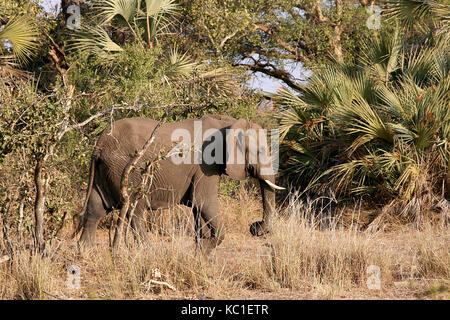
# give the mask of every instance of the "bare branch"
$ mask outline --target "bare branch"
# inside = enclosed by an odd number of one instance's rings
[[[288,43],[283,40],[278,36],[268,27],[264,25],[258,24],[256,24],[254,28],[260,30],[273,37],[278,44],[284,49],[289,52],[295,55],[297,55],[297,51],[299,51],[294,47],[292,46]]]
[[[315,0],[315,4],[314,7],[316,14],[316,18],[317,18],[319,22],[326,23],[332,26],[333,26],[336,24],[333,22],[327,17],[323,15],[322,9],[320,5],[321,0]]]
[[[375,2],[375,0],[359,0],[360,4],[365,7],[370,6],[372,6]]]
[[[228,35],[223,39],[219,45],[219,48],[222,49],[226,42],[233,37],[238,33],[238,30],[237,30],[232,33]]]
[[[91,116],[85,120],[79,123],[63,128],[57,135],[58,139],[61,139],[65,134],[71,130],[80,128],[88,124],[92,121],[103,116],[108,113],[112,112],[115,110],[122,110],[126,108],[122,107],[117,107],[113,106],[103,111]]]
[[[156,134],[159,128],[164,120],[164,117],[155,127],[152,132],[149,138],[145,143],[141,149],[136,154],[128,163],[124,169],[122,175],[120,186],[120,191],[122,206],[119,215],[116,227],[116,230],[113,242],[113,249],[117,250],[120,244],[122,239],[123,227],[124,220],[127,213],[130,207],[130,196],[128,192],[129,176],[131,172],[135,167],[138,162],[143,156],[147,151],[151,144],[154,142]]]
[[[147,291],[149,291],[152,284],[160,285],[161,286],[165,286],[174,291],[177,291],[175,287],[166,282],[162,281],[154,280],[152,279],[148,281],[146,285],[147,287]]]
[[[295,47],[285,41],[276,34],[273,30],[266,26],[261,24],[255,24],[255,29],[263,31],[265,33],[273,38],[276,42],[279,45],[285,50],[295,56],[295,60],[305,62],[309,62],[310,60],[307,56],[303,54],[301,50],[299,50],[299,47]]]
[[[251,70],[256,72],[260,72],[273,77],[277,79],[281,80],[285,83],[290,87],[297,90],[302,90],[303,86],[292,80],[291,76],[287,71],[275,68],[273,65],[265,64],[259,64],[255,62],[256,63],[252,65],[246,64],[238,64],[236,65],[243,66],[244,66]],[[266,68],[268,67],[272,68],[270,69]]]

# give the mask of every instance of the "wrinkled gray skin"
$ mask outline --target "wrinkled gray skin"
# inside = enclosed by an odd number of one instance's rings
[[[268,233],[275,205],[274,191],[264,180],[264,178],[275,184],[275,175],[261,175],[262,164],[248,164],[248,146],[250,142],[246,136],[245,153],[246,164],[175,164],[170,157],[159,161],[159,166],[155,172],[154,178],[147,201],[142,198],[136,208],[131,224],[136,239],[146,239],[146,230],[144,216],[145,209],[149,207],[153,210],[170,207],[176,204],[181,204],[192,207],[194,214],[196,241],[200,248],[212,249],[222,242],[225,235],[224,224],[219,213],[218,188],[220,175],[225,174],[234,179],[242,180],[249,176],[259,179],[263,204],[263,219],[250,225],[250,231],[255,237]],[[98,141],[93,153],[87,198],[83,212],[77,217],[83,230],[79,243],[83,246],[92,246],[95,242],[95,233],[100,220],[110,211],[121,207],[119,190],[122,173],[132,154],[140,150],[151,134],[158,122],[145,118],[131,118],[117,121],[105,129]],[[194,119],[162,124],[157,131],[154,142],[130,176],[130,185],[139,186],[141,172],[145,162],[156,158],[157,154],[161,152],[167,154],[175,144],[171,139],[172,131],[180,127],[189,130],[193,140],[194,134]],[[205,116],[201,119],[203,132],[209,129],[219,130],[223,136],[224,145],[226,140],[226,129],[262,129],[259,125],[250,123],[243,119],[238,120],[227,116]],[[225,145],[224,154],[229,153],[233,147],[235,155],[237,149],[236,140],[234,145]],[[201,228],[208,226],[210,237],[204,237]],[[257,147],[262,156],[269,156],[264,147]],[[203,142],[203,149],[210,143]],[[207,226],[201,226],[201,219]]]

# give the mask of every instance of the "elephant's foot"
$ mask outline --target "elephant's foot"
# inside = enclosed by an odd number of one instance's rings
[[[252,223],[250,227],[250,233],[254,236],[262,236],[269,233],[271,231],[270,228],[266,222],[262,221],[257,221],[253,223]]]
[[[96,234],[92,235],[87,232],[83,231],[83,232],[78,242],[78,247],[80,250],[83,249],[89,249],[94,247],[96,243],[95,239],[95,235]]]
[[[197,243],[196,241],[197,249],[198,249],[203,253],[201,254],[207,255],[223,241],[223,237],[219,238],[215,237],[213,238],[206,238],[198,239]]]

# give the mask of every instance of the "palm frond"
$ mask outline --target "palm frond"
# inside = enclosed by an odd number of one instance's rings
[[[360,70],[355,72],[353,75],[349,77],[348,81],[348,85],[352,88],[353,92],[355,92],[370,104],[376,103],[376,93],[378,86],[374,81],[372,76],[368,73],[363,71],[364,70]]]
[[[37,40],[39,35],[35,27],[30,24],[27,17],[23,16],[23,17],[14,18],[9,21],[6,25],[0,32],[0,41],[3,40],[8,41],[12,47],[12,53],[15,61],[20,65],[24,64],[36,53],[38,46]]]
[[[368,166],[368,161],[364,159],[360,160],[354,160],[337,165],[331,168],[324,172],[323,176],[330,175],[330,179],[328,184],[333,185],[334,190],[338,193],[343,193],[348,190],[352,193],[356,193],[364,188],[364,184],[368,174],[370,170]]]
[[[101,58],[110,59],[123,50],[119,45],[112,41],[107,32],[100,26],[90,27],[92,26],[86,26],[76,33],[76,36],[68,46],[68,48],[73,50],[77,50],[91,54],[95,55]]]
[[[336,115],[341,121],[342,125],[349,134],[353,134],[357,136],[349,148],[350,154],[362,145],[375,139],[380,139],[392,144],[394,137],[392,129],[380,116],[376,109],[368,104],[361,96],[356,96],[352,104],[348,106],[343,106],[337,110]]]
[[[117,16],[122,18],[128,24],[136,14],[138,10],[138,0],[104,0],[96,5],[95,8],[99,9],[101,13],[104,23],[109,22]]]
[[[378,78],[378,79],[386,82],[390,80],[390,75],[401,67],[403,52],[403,45],[397,29],[392,35],[383,37],[372,42],[368,42],[364,44],[364,48],[361,60],[364,66],[370,69]]]
[[[322,188],[332,187],[335,192],[360,193],[376,192],[404,199],[420,196],[426,189],[441,184],[450,160],[450,115],[449,36],[438,30],[445,30],[444,23],[449,15],[448,7],[444,7],[431,0],[387,0],[391,5],[389,13],[401,24],[393,33],[381,33],[371,42],[365,44],[362,56],[356,66],[333,61],[316,72],[309,80],[309,84],[297,93],[280,91],[275,96],[286,109],[279,115],[283,141],[280,149],[283,153],[282,171],[292,182],[299,183],[299,175],[304,179],[320,177]],[[426,32],[422,35],[417,32],[420,28],[412,26],[418,19],[424,22],[422,27]],[[319,116],[324,119],[311,129],[310,124]],[[411,25],[412,30],[405,30],[404,22]]]
[[[189,76],[195,70],[196,63],[192,62],[189,56],[185,53],[180,53],[176,47],[171,50],[168,63],[169,62],[164,71],[164,77],[172,80],[178,78],[183,78]]]
[[[434,48],[434,56],[433,54],[434,62],[434,69],[432,73],[434,82],[436,83],[440,82],[443,78],[448,77],[450,68],[449,39],[442,39]]]
[[[392,129],[394,133],[396,138],[404,142],[404,143],[411,144],[417,139],[417,134],[412,130],[401,123],[391,123],[389,124]]]
[[[432,22],[439,19],[445,15],[445,6],[431,0],[386,0],[386,6],[384,13],[388,20],[395,20],[400,22],[403,27],[410,30],[417,29],[423,32],[426,31]],[[448,5],[447,7],[447,17],[448,15]]]
[[[376,93],[378,98],[384,107],[385,107],[387,112],[391,114],[394,118],[399,119],[407,119],[411,116],[407,112],[407,110],[404,105],[404,101],[398,93],[398,92],[393,90],[393,89],[386,86],[381,86],[377,88]]]
[[[397,180],[394,186],[394,189],[401,193],[404,198],[410,199],[414,193],[415,190],[420,188],[420,185],[418,185],[419,179],[421,173],[421,169],[416,163],[412,163],[406,166],[402,172],[400,176]]]
[[[301,129],[300,128],[304,126],[307,122],[309,117],[301,108],[292,108],[285,111],[279,115],[280,121],[280,140],[284,140],[286,136],[290,131],[294,130],[298,133]]]
[[[239,72],[236,72],[237,70],[227,67],[221,67],[211,68],[211,64],[207,62],[199,63],[196,68],[194,80],[204,84],[205,93],[212,93],[218,96],[224,96],[232,94],[236,94],[240,89],[235,86],[236,80],[239,76]]]
[[[179,6],[176,2],[176,0],[145,0],[146,8],[146,16],[154,17],[165,14],[166,15],[173,15],[179,12]]]
[[[435,55],[435,48],[419,48],[421,49],[416,48],[409,52],[406,58],[406,63],[403,72],[406,76],[410,77],[414,82],[416,84],[420,87],[426,86],[430,84],[428,81],[432,79],[432,75],[435,70],[435,62],[436,64]]]
[[[305,88],[301,91],[302,95],[302,100],[309,105],[309,107],[321,109],[331,107],[333,104],[335,96],[334,94],[334,90],[341,80],[342,82],[347,78],[334,67],[326,67],[323,71],[312,76],[310,80],[310,85]]]
[[[290,90],[284,87],[281,87],[273,97],[274,97],[274,101],[279,105],[285,107],[295,107],[306,106],[306,104],[297,94]]]

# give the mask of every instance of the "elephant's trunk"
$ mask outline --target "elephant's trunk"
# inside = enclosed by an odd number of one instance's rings
[[[272,219],[273,215],[275,211],[275,194],[274,190],[270,185],[265,182],[265,179],[259,179],[263,205],[263,214],[262,221],[258,221],[253,223],[250,227],[250,231],[252,235],[256,236],[260,236],[265,234],[271,231]],[[268,179],[271,183],[275,183],[273,176]]]

